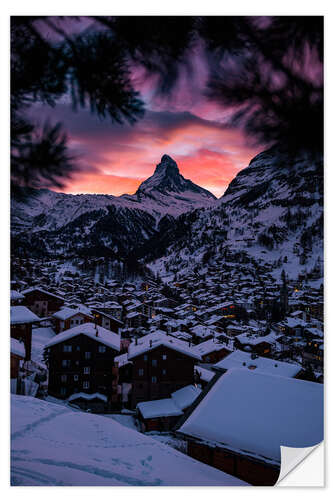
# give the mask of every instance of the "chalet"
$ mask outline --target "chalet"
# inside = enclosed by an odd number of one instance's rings
[[[31,358],[32,325],[32,324],[41,321],[31,310],[24,306],[11,306],[10,311],[10,323],[11,327],[10,334],[11,338],[16,339],[24,343],[25,349],[25,360],[30,360]]]
[[[212,369],[218,372],[224,373],[232,369],[243,369],[247,371],[264,373],[286,377],[295,378],[302,371],[302,367],[295,363],[287,363],[264,357],[261,357],[254,353],[249,353],[238,350],[235,350],[230,354],[213,366]]]
[[[126,326],[130,328],[138,328],[146,325],[148,320],[148,317],[144,314],[140,312],[136,311],[131,311],[133,312],[129,312],[126,316]]]
[[[185,386],[193,384],[194,380],[194,363],[201,360],[201,356],[193,352],[189,344],[183,341],[167,335],[161,332],[154,332],[132,342],[129,347],[128,360],[133,361],[132,392],[132,408],[135,409],[138,402],[166,398],[170,397],[172,392]]]
[[[235,337],[234,343],[234,347],[237,349],[244,350],[248,352],[252,352],[257,354],[261,356],[266,356],[270,355],[275,345],[277,335],[273,332],[263,336],[257,334],[251,333],[244,333]]]
[[[310,366],[314,369],[323,369],[324,353],[323,338],[315,338],[307,342],[302,350],[302,362],[304,367],[308,367]]]
[[[136,410],[141,432],[158,431],[170,431],[175,425],[179,419],[180,416],[183,415],[187,408],[189,408],[197,398],[201,392],[201,390],[193,385],[189,385],[172,393],[170,398],[156,400],[143,402],[138,403]]]
[[[301,337],[303,335],[304,329],[307,325],[307,323],[301,319],[301,318],[288,316],[283,322],[279,323],[279,327],[281,332],[286,335],[297,337]]]
[[[64,307],[52,315],[52,319],[54,324],[54,329],[57,334],[69,329],[75,326],[80,325],[84,323],[92,322],[94,318],[92,314],[88,314],[87,312],[84,312],[79,308]]]
[[[193,352],[197,352],[201,357],[203,363],[216,363],[224,358],[232,352],[215,339],[210,339],[203,342],[193,347]]]
[[[94,321],[99,325],[109,330],[114,332],[119,333],[120,328],[122,328],[124,323],[117,318],[113,316],[108,312],[105,311],[101,308],[98,309],[92,309],[92,313],[94,317]]]
[[[200,397],[180,424],[177,434],[187,441],[187,453],[193,458],[239,478],[253,485],[267,486],[275,484],[279,476],[281,459],[280,454],[280,445],[291,447],[309,447],[323,441],[323,388],[321,384],[263,373],[235,369],[221,376],[207,392],[204,397]]]
[[[68,401],[69,405],[82,410],[86,411],[90,411],[94,413],[107,413],[109,409],[108,398],[103,394],[97,393],[89,394],[82,392],[78,393],[75,393],[68,397]]]
[[[47,360],[49,371],[49,394],[60,399],[65,399],[74,394],[83,392],[89,394],[100,393],[107,396],[109,407],[116,407],[118,403],[117,387],[118,383],[118,370],[113,360],[120,352],[120,336],[93,323],[84,323],[63,332],[54,337],[45,347],[47,351]]]
[[[37,287],[25,290],[21,292],[24,296],[24,305],[26,306],[37,315],[40,317],[45,317],[50,316],[59,310],[64,304],[64,298],[58,295],[49,292]]]

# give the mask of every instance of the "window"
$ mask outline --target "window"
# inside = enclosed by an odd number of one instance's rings
[[[141,376],[145,375],[144,374],[144,370],[143,369],[139,369],[138,371],[138,375]]]
[[[61,376],[61,382],[66,382],[67,380],[67,376],[68,375],[64,374],[62,375]]]
[[[106,346],[104,346],[100,345],[98,349],[98,352],[103,353],[107,352],[106,351]]]
[[[85,352],[85,359],[91,359],[91,352]]]
[[[83,389],[89,389],[90,385],[89,381],[84,381],[83,384]]]
[[[144,355],[144,361],[147,361],[148,360],[148,356],[146,355]]]
[[[151,383],[156,383],[157,381],[157,377],[156,376],[152,376],[151,381],[153,382]]]
[[[64,345],[63,348],[63,352],[72,352],[72,346],[70,345]]]
[[[79,351],[80,351],[80,346],[76,346],[76,350]]]
[[[74,381],[78,381],[79,380],[79,376],[78,375],[74,375]]]
[[[64,360],[66,359],[62,360],[62,367],[69,367],[70,365],[70,360]]]
[[[66,387],[61,387],[60,390],[60,394],[64,396],[66,395]]]
[[[157,361],[158,360],[154,359],[152,361],[152,366],[155,367],[157,366]]]
[[[163,375],[166,375],[167,371],[166,373],[166,369],[163,369],[162,372]]]
[[[167,359],[167,355],[165,354],[163,354],[162,357],[163,360],[166,360]]]
[[[84,367],[83,373],[87,375],[90,374],[90,367]]]

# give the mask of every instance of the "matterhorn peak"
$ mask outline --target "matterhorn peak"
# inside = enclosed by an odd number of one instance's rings
[[[184,178],[180,173],[177,163],[169,155],[164,154],[161,159],[160,163],[156,167],[153,175],[144,181],[139,187],[136,194],[140,200],[142,195],[149,196],[161,200],[161,195],[168,196],[171,194],[173,196],[181,196],[182,200],[186,199],[190,202],[194,202],[196,203],[209,200],[214,200],[215,196],[208,191],[195,184],[191,181]]]
[[[165,154],[161,157],[161,161],[156,167],[154,175],[157,173],[157,174],[164,173],[164,175],[177,174],[179,175],[179,169],[177,164],[169,155]]]

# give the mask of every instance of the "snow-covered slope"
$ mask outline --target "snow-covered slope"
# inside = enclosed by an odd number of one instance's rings
[[[72,410],[68,407],[39,400],[35,398],[22,396],[12,396],[11,407],[11,485],[16,486],[173,486],[238,486],[247,485],[243,481],[195,460],[151,438],[119,424],[112,419]]]
[[[151,268],[167,275],[166,268],[181,267],[178,271],[185,274],[191,269],[200,267],[223,257],[240,262],[250,260],[270,265],[280,274],[282,265],[290,276],[297,277],[298,273],[322,265],[323,241],[323,184],[322,157],[314,157],[307,154],[292,154],[280,147],[274,147],[257,155],[250,163],[248,167],[241,171],[230,184],[217,206],[182,215],[176,222],[176,227],[166,227],[159,240],[155,242],[155,248],[160,248],[161,259],[155,262]],[[174,234],[180,235],[176,241],[171,241]],[[181,266],[172,264],[181,260]]]

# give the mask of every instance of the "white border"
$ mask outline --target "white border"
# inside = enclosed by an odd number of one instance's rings
[[[224,495],[229,499],[243,494],[249,499],[264,495],[283,495],[294,499],[297,494],[303,499],[312,498],[330,493],[330,477],[326,479],[329,486],[324,489],[300,488],[296,489],[278,488],[250,488],[242,489],[233,487],[209,488],[144,488],[78,488],[74,487],[50,488],[39,487],[21,488],[9,488],[9,407],[8,403],[9,343],[7,339],[8,325],[9,241],[9,172],[8,167],[9,145],[9,16],[42,14],[55,15],[104,15],[108,14],[121,15],[279,15],[325,15],[326,58],[325,62],[326,70],[326,174],[326,289],[328,296],[332,297],[329,278],[333,279],[330,262],[331,236],[332,232],[328,226],[328,214],[332,213],[333,184],[331,171],[333,167],[329,163],[332,140],[327,127],[332,111],[328,80],[330,67],[328,47],[333,47],[333,27],[330,19],[331,3],[325,0],[299,1],[281,0],[273,2],[253,0],[223,1],[206,0],[199,2],[188,0],[169,0],[165,2],[158,2],[150,0],[115,2],[96,0],[84,4],[76,0],[57,0],[57,2],[4,0],[0,5],[1,67],[1,108],[0,118],[2,127],[0,136],[1,144],[0,150],[1,158],[0,168],[1,182],[0,210],[2,235],[1,242],[1,321],[1,387],[1,448],[0,486],[3,497],[33,499],[44,498],[70,497],[90,498],[93,494],[103,498],[118,495],[123,498],[127,496],[143,498],[165,498],[189,495],[194,499],[200,499],[207,493],[212,497]],[[326,298],[326,388],[328,384],[329,366],[327,353],[329,348],[329,332],[331,323],[327,295]],[[323,467],[321,459],[316,460],[314,451],[312,469]],[[305,472],[298,481],[305,486],[308,472]],[[329,472],[333,461],[327,460],[325,469]],[[326,407],[326,425],[328,421],[329,401]],[[296,473],[297,468],[290,476]]]

